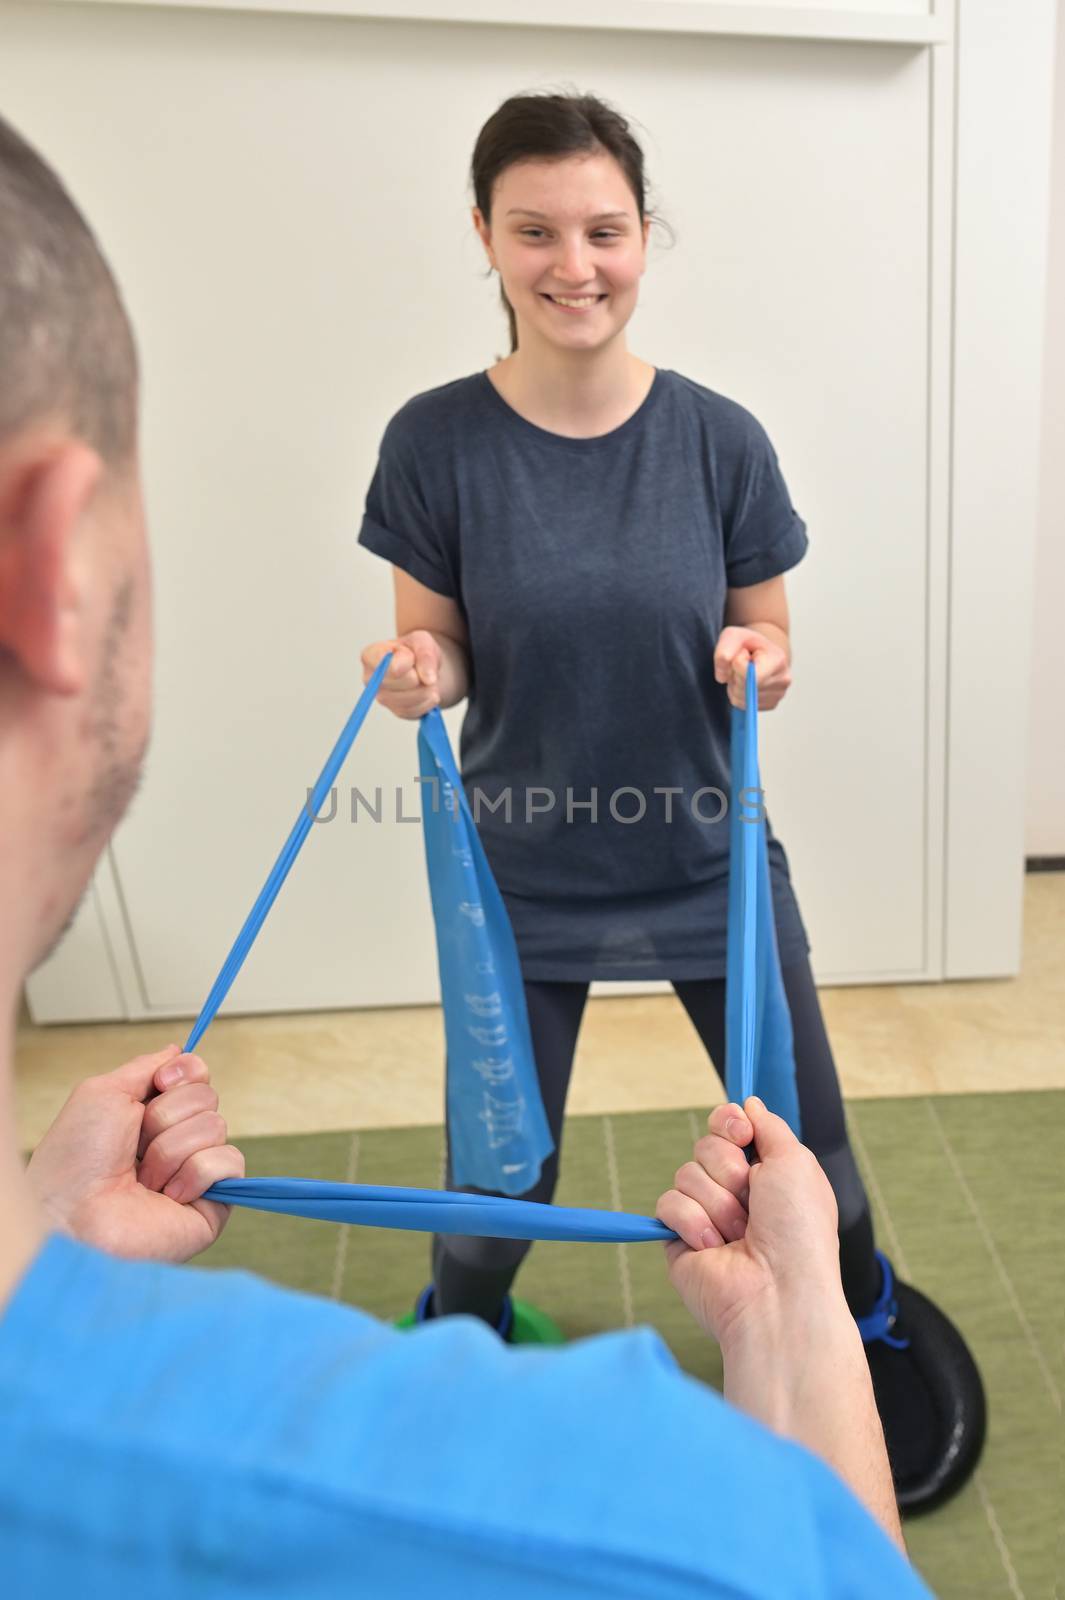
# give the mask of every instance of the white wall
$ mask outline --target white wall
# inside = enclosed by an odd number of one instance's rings
[[[653,252],[630,342],[641,355],[739,398],[766,422],[812,534],[811,554],[791,579],[798,673],[786,715],[767,723],[762,745],[771,814],[789,852],[821,982],[889,981],[1017,970],[1022,862],[1012,775],[985,809],[987,687],[972,678],[1001,576],[1001,520],[977,481],[990,455],[1032,501],[1035,309],[1021,266],[1041,267],[1045,194],[1027,156],[1039,136],[1042,2],[1016,32],[1010,94],[1033,112],[993,134],[1002,155],[988,204],[979,133],[998,98],[995,27],[1013,27],[998,0],[967,0],[980,69],[963,111],[979,156],[967,170],[963,313],[953,304],[953,47],[551,28],[455,26],[181,7],[1,3],[0,104],[57,165],[97,225],[125,284],[145,355],[145,465],[157,576],[157,726],[144,788],[105,862],[74,935],[29,986],[37,1017],[195,1011],[355,695],[360,644],[390,627],[388,571],[353,542],[381,430],[406,396],[491,363],[504,327],[469,220],[465,170],[477,127],[508,92],[563,82],[594,88],[638,117],[658,202],[679,233],[676,249]],[[435,963],[418,829],[337,826],[315,830],[229,1002],[230,1011],[402,1003],[435,997]],[[375,713],[344,776],[362,787],[408,783],[414,770],[412,732]],[[951,353],[992,363],[994,383],[1015,398],[1014,420],[984,413],[982,383],[963,383],[952,410]],[[1013,251],[994,253],[1012,161],[1029,173]],[[1015,603],[1029,609],[1033,515],[1015,515]],[[1018,773],[1025,729],[998,718],[995,756]],[[989,305],[1013,295],[1012,337],[986,341]],[[956,841],[947,864],[948,765],[977,777],[953,787]],[[950,616],[952,573],[965,597]]]
[[[1065,856],[1065,0],[1059,0],[1058,14],[1043,392],[1040,490],[1036,566],[1030,735],[1025,847],[1028,856]]]

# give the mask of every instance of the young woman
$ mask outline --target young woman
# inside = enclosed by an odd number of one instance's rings
[[[808,547],[766,432],[745,409],[690,378],[639,359],[625,343],[645,268],[649,226],[642,152],[622,116],[594,97],[540,93],[508,99],[481,129],[472,158],[473,218],[510,321],[511,353],[491,367],[412,397],[387,424],[359,541],[394,565],[397,635],[363,651],[366,678],[389,648],[397,653],[379,700],[404,719],[468,700],[460,751],[463,779],[519,948],[539,1081],[557,1151],[525,1198],[549,1203],[555,1191],[566,1094],[588,985],[594,979],[669,979],[723,1076],[728,865],[729,703],[743,705],[747,661],[755,662],[760,710],[777,707],[792,681],[785,575]],[[769,856],[781,966],[793,1024],[803,1134],[837,1195],[842,1279],[849,1306],[862,1327],[901,1503],[911,1508],[942,1500],[972,1471],[983,1437],[983,1395],[978,1374],[956,1328],[920,1294],[897,1281],[875,1245],[869,1207],[848,1139],[840,1090],[808,960],[808,947],[783,848],[770,831]],[[513,1337],[512,1285],[528,1243],[448,1236],[433,1239],[432,1281],[419,1300],[417,1318],[471,1312]]]

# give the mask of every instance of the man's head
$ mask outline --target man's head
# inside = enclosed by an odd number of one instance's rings
[[[151,648],[149,577],[137,453],[137,362],[132,333],[116,284],[90,229],[54,173],[11,127],[0,119],[0,886],[8,959],[27,970],[45,955],[69,921],[99,854],[134,791],[148,738]]]

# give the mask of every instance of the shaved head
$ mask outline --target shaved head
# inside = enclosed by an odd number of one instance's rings
[[[133,335],[116,281],[88,224],[57,175],[10,125],[0,119],[0,904],[20,907],[18,964],[26,973],[47,953],[69,922],[104,845],[135,790],[150,730],[151,603],[149,562],[138,456],[138,369]]]
[[[136,442],[137,360],[131,328],[115,280],[88,225],[55,173],[7,122],[0,118],[0,443],[26,426],[53,418],[95,450],[109,467],[120,468],[133,457]]]

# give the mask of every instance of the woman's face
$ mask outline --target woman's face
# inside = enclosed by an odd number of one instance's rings
[[[610,155],[603,153],[554,161],[527,161],[508,166],[496,183],[492,198],[492,221],[490,230],[476,207],[472,215],[491,263],[499,270],[503,287],[518,320],[520,344],[538,337],[557,347],[595,349],[621,332],[637,305],[639,280],[645,269],[649,219],[640,224],[635,197],[618,162]],[[575,308],[558,304],[559,300],[577,300]]]

